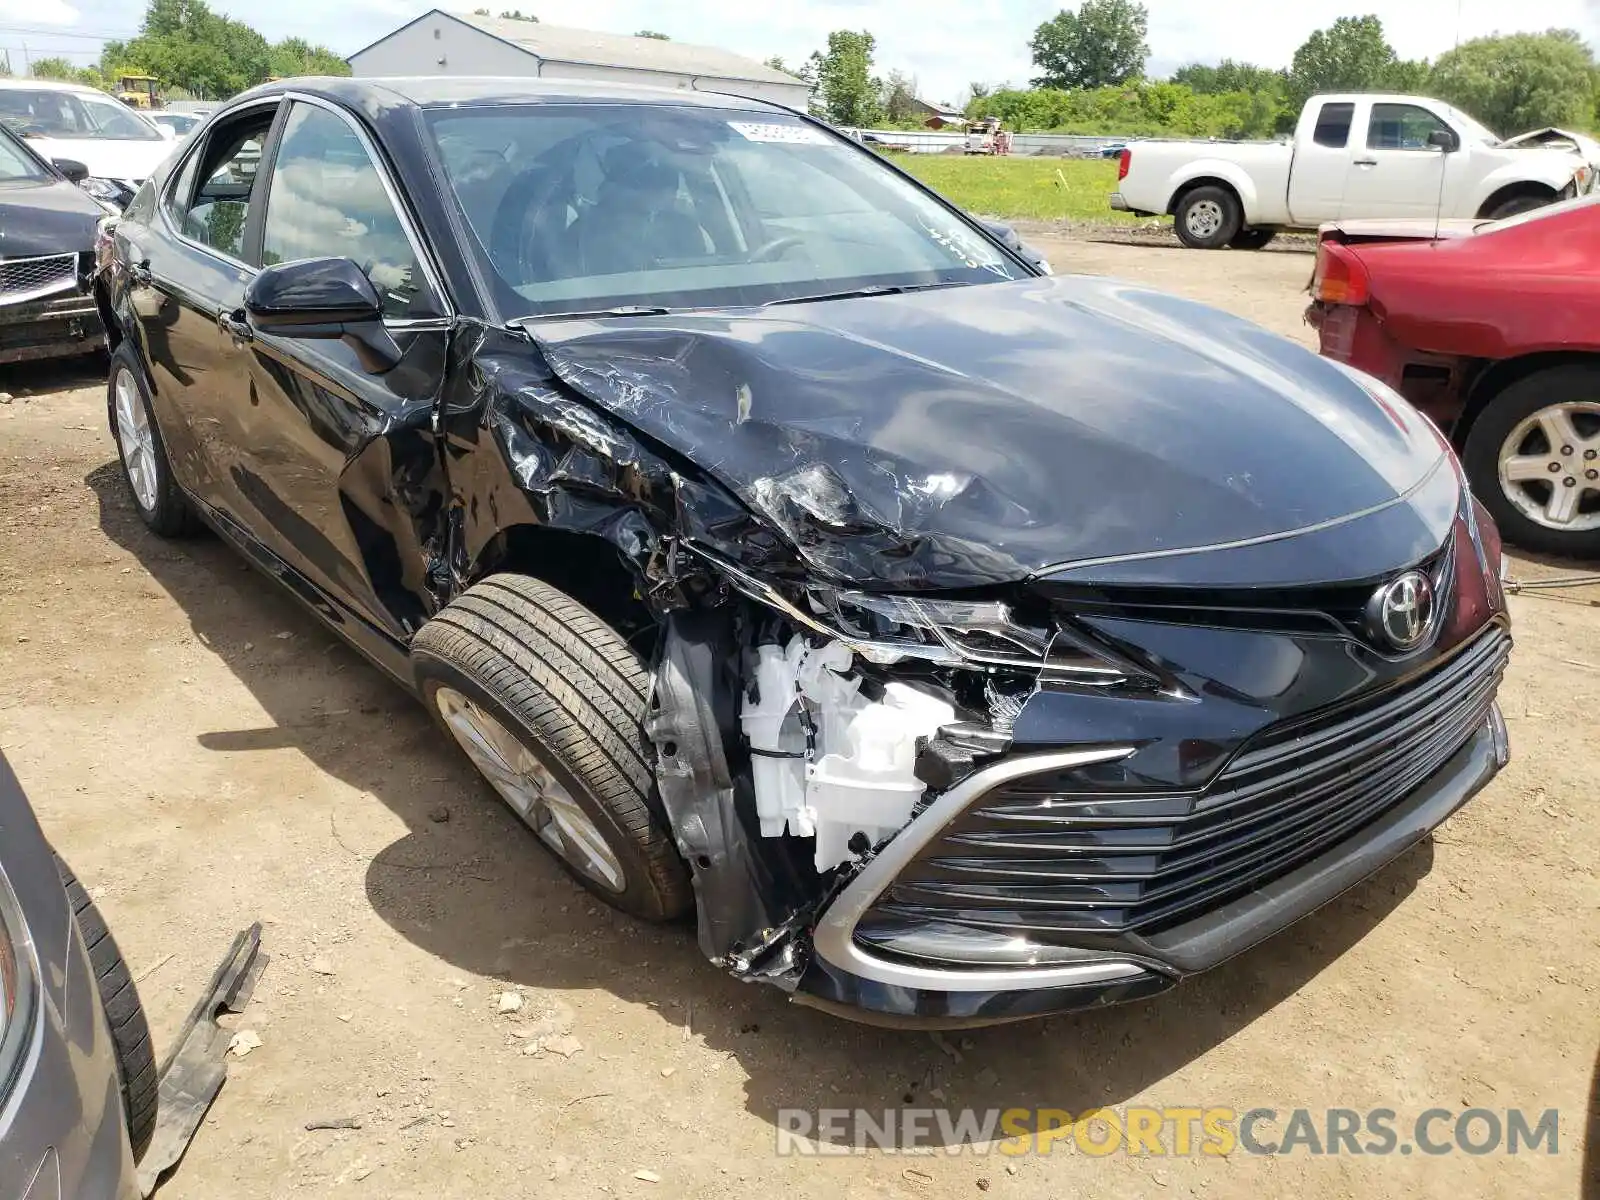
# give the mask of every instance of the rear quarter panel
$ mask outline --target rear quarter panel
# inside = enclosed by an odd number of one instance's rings
[[[1406,347],[1433,353],[1494,360],[1547,351],[1600,349],[1600,288],[1595,287],[1596,263],[1600,261],[1600,202],[1583,202],[1491,232],[1454,240],[1359,244],[1352,247],[1371,273],[1371,308],[1391,337]]]

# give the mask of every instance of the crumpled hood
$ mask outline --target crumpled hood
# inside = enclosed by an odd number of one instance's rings
[[[94,247],[96,228],[105,211],[81,189],[70,183],[55,180],[0,183],[0,260],[92,251]]]
[[[1083,277],[1058,277],[762,309],[525,323],[564,383],[709,471],[794,542],[810,567],[839,579],[885,587],[957,587],[1019,579],[1062,564],[1272,538],[1405,504],[1442,463],[1443,444],[1421,416],[1396,400],[1380,400],[1337,367],[1278,336],[1205,306],[1124,283]]]

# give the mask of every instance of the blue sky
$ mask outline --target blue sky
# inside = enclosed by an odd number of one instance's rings
[[[796,63],[822,44],[829,29],[865,28],[877,35],[879,69],[899,68],[915,76],[926,99],[956,100],[970,81],[1025,83],[1031,72],[1026,43],[1034,27],[1061,7],[1061,0],[817,0],[803,4],[716,0],[668,4],[650,0],[464,0],[443,8],[520,7],[556,24],[628,33],[651,27],[684,41],[718,44],[760,59],[776,54]],[[1163,74],[1186,62],[1233,57],[1269,65],[1285,65],[1305,36],[1339,16],[1375,12],[1383,19],[1391,41],[1404,57],[1435,57],[1461,38],[1562,26],[1578,28],[1600,47],[1600,0],[1532,0],[1516,6],[1497,0],[1233,0],[1218,5],[1182,0],[1146,0],[1150,15],[1151,74]],[[133,34],[143,13],[136,0],[0,0],[0,43],[20,75],[24,56],[63,54],[81,63],[98,58],[99,37]],[[212,8],[253,24],[271,40],[295,34],[348,54],[435,5],[411,0],[271,0],[211,0]]]

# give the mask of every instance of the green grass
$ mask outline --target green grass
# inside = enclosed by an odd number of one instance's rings
[[[1117,188],[1116,160],[903,154],[895,156],[894,162],[969,212],[1006,218],[1065,219],[1131,223],[1135,218],[1110,210],[1107,197]]]

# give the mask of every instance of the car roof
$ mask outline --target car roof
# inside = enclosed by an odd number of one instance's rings
[[[759,99],[715,92],[635,85],[588,80],[556,80],[522,76],[431,76],[423,77],[302,77],[273,81],[244,94],[254,97],[289,91],[304,92],[369,110],[409,106],[432,108],[474,105],[565,103],[626,103],[785,112],[783,106]]]
[[[0,77],[0,89],[11,90],[56,91],[93,94],[103,96],[109,96],[109,94],[93,87],[77,83],[28,77],[19,78],[7,77]]]

